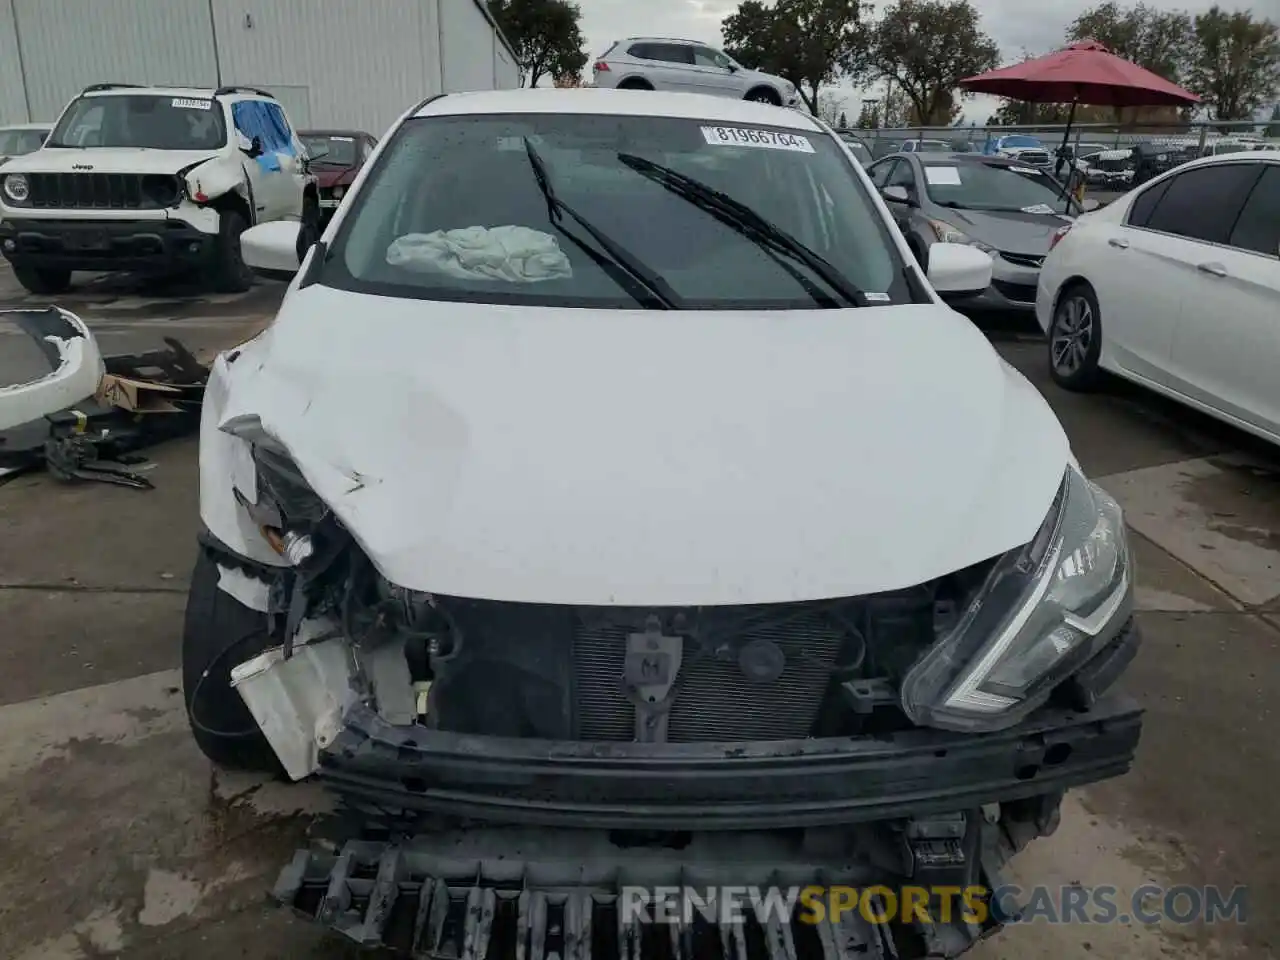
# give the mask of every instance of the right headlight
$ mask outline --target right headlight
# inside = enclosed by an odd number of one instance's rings
[[[29,184],[28,179],[24,174],[16,173],[3,176],[3,191],[6,199],[14,203],[25,203],[29,196]]]
[[[927,222],[934,233],[939,242],[969,245],[986,253],[993,253],[995,248],[971,237],[953,225],[945,221],[929,218]]]
[[[970,732],[998,730],[1015,724],[1045,701],[1054,688],[1115,637],[1132,613],[1133,576],[1122,513],[1116,501],[1070,466],[1048,516],[1032,543],[999,559],[953,630],[936,642],[904,677],[901,694],[904,711],[918,724]]]

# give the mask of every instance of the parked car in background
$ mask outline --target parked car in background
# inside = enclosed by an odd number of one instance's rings
[[[992,261],[969,245],[935,244],[927,276],[835,135],[806,114],[722,98],[538,89],[442,96],[412,110],[389,134],[320,242],[304,248],[296,223],[261,224],[242,238],[248,263],[296,275],[270,328],[214,362],[201,414],[199,548],[183,640],[184,697],[195,741],[213,761],[314,779],[347,800],[363,844],[300,852],[274,889],[278,899],[373,946],[434,956],[720,957],[783,956],[821,957],[957,956],[1000,925],[1002,904],[974,923],[960,892],[997,885],[1003,863],[1056,826],[1065,790],[1126,772],[1141,735],[1141,707],[1111,687],[1139,646],[1126,528],[1117,502],[1082,475],[1049,404],[943,297],[987,286]],[[644,926],[615,907],[629,875],[648,883],[841,884],[932,887],[928,911],[881,911],[887,923],[832,916],[822,926],[775,914],[746,938],[727,910],[701,914],[699,934]],[[377,893],[347,895],[363,877],[377,877]],[[343,890],[336,909],[316,909],[326,890]],[[465,849],[448,823],[466,817]]]
[[[31,153],[41,148],[51,129],[51,124],[43,123],[24,123],[0,127],[0,165],[10,159]]]
[[[1053,379],[1068,389],[1095,387],[1103,370],[1127,378],[1276,443],[1280,443],[1280,309],[1280,154],[1251,151],[1197,160],[1170,171],[1062,230],[1041,272],[1036,304],[1039,323],[1049,336],[1049,363]]]
[[[1132,149],[1105,150],[1080,157],[1076,162],[1077,167],[1084,175],[1089,185],[1106,190],[1127,190],[1132,185],[1134,176],[1134,162]]]
[[[1134,167],[1133,185],[1140,185],[1173,169],[1195,158],[1197,150],[1196,145],[1173,142],[1148,141],[1137,143],[1131,148]]]
[[[838,130],[838,135],[850,149],[854,156],[864,167],[869,165],[873,159],[871,151],[865,142],[848,130]]]
[[[376,146],[377,139],[366,132],[353,130],[310,130],[300,132],[299,136],[307,152],[309,167],[316,177],[319,192],[322,226],[329,219],[357,174]]]
[[[868,171],[921,265],[928,265],[930,248],[936,243],[969,244],[992,256],[993,270],[991,285],[957,305],[985,308],[1034,309],[1039,268],[1057,231],[1083,210],[1073,198],[1063,196],[1061,184],[1042,170],[1025,166],[1021,161],[983,154],[901,154],[878,161]]]
[[[693,41],[677,39],[635,37],[614,42],[593,64],[593,75],[595,87],[605,88],[697,93],[748,100],[788,107],[802,107],[802,102],[793,83],[777,76],[747,69],[719,49]]]
[[[954,152],[948,142],[935,139],[910,139],[903,141],[900,152],[915,152],[948,153]]]
[[[163,275],[202,272],[211,288],[226,291],[248,290],[254,278],[241,259],[239,236],[249,225],[287,219],[303,222],[309,231],[318,232],[319,198],[314,178],[305,169],[304,152],[281,105],[269,94],[249,87],[175,88],[102,83],[89,86],[65,108],[41,150],[9,161],[0,169],[0,249],[24,288],[40,296],[61,293],[69,287],[73,271],[123,270]]]
[[[904,141],[900,138],[881,137],[877,137],[872,140],[871,149],[873,159],[877,160],[887,156],[901,152]]]
[[[984,154],[1002,156],[1020,160],[1023,164],[1046,170],[1053,168],[1053,158],[1049,150],[1040,139],[1032,136],[1017,134],[988,138],[983,150]]]
[[[1257,149],[1259,141],[1230,138],[1223,138],[1207,142],[1199,151],[1199,157],[1212,157],[1252,151]]]

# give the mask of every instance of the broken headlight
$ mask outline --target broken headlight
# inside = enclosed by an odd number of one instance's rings
[[[1046,700],[1051,691],[1118,633],[1132,610],[1132,574],[1121,508],[1111,497],[1070,466],[1052,508],[1036,537],[1025,547],[1008,553],[997,562],[954,629],[936,643],[904,678],[901,694],[904,711],[918,724],[974,732],[1000,729],[1013,725]]]
[[[252,458],[255,469],[256,499],[252,502],[237,488],[235,494],[273,550],[295,567],[314,555],[315,547],[312,532],[327,516],[328,508],[312,490],[297,467],[288,455],[265,443],[253,443]]]

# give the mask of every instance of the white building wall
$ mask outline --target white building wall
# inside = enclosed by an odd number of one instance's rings
[[[263,88],[278,97],[298,127],[352,127],[381,136],[405,109],[435,93],[519,86],[514,57],[478,0],[0,0],[0,122],[55,119],[68,102],[89,84],[110,81],[145,84],[203,86],[234,84]]]
[[[28,114],[16,32],[12,0],[0,0],[0,125],[27,122],[32,119]]]
[[[494,30],[476,0],[438,0],[440,13],[443,78],[443,89],[445,93],[490,89],[494,88]]]
[[[70,100],[89,84],[109,81],[160,85],[213,85],[216,71],[207,0],[12,0],[27,95],[33,120],[54,120]]]

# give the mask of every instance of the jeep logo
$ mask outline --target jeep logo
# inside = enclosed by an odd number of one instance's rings
[[[89,171],[94,169],[93,165],[85,164],[78,164],[80,163],[71,165],[73,170],[78,170]]]

